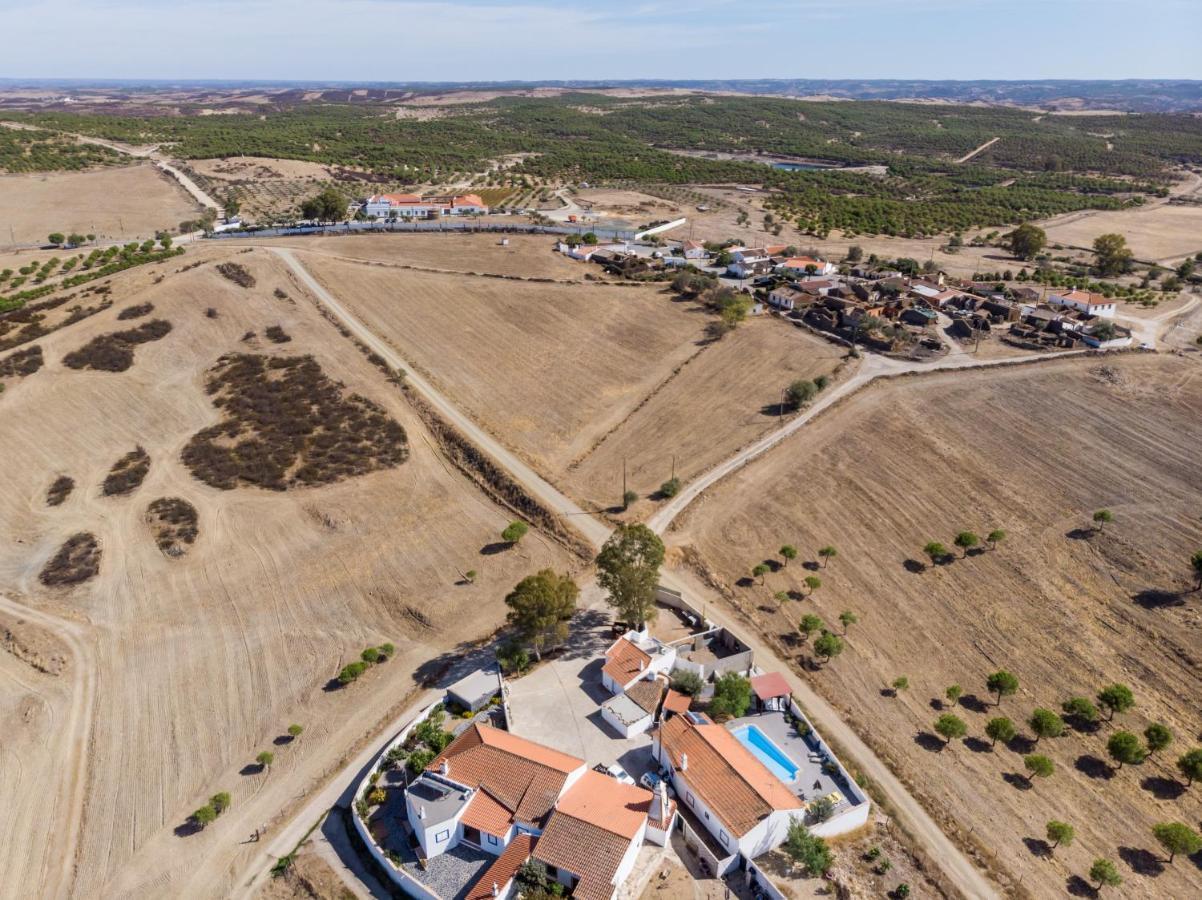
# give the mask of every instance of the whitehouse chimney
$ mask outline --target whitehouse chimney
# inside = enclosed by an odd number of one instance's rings
[[[426,817],[426,809],[424,804],[418,806],[418,818],[423,821]]]
[[[688,767],[688,758],[687,753],[681,753],[680,769],[682,772],[687,771]]]
[[[441,775],[445,776],[449,776],[449,764],[448,760],[444,759],[440,765],[439,771]]]
[[[495,880],[492,885],[492,896],[497,897],[500,893],[498,884]]]

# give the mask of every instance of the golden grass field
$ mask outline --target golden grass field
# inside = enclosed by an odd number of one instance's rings
[[[405,706],[417,671],[436,674],[463,642],[486,636],[503,621],[503,594],[534,568],[569,565],[566,551],[533,531],[517,551],[481,555],[511,518],[446,462],[399,392],[324,320],[269,253],[205,249],[172,261],[232,257],[257,277],[255,289],[238,288],[208,265],[152,283],[139,270],[136,290],[115,289],[116,307],[41,340],[47,366],[0,393],[0,452],[15,462],[0,478],[0,584],[16,608],[0,607],[0,633],[9,628],[25,650],[0,654],[0,777],[5,799],[0,825],[0,884],[81,896],[225,896],[257,845],[244,843],[252,830],[283,815],[354,747]],[[220,354],[232,351],[315,355],[328,374],[383,406],[408,432],[412,457],[400,467],[323,487],[278,493],[245,488],[226,492],[203,486],[182,467],[178,454],[191,435],[219,418],[202,389],[203,375]],[[116,330],[119,309],[148,300],[175,327],[164,339],[137,347],[134,366],[123,374],[64,370],[60,358],[98,334]],[[76,588],[49,590],[38,583],[37,573],[66,536],[82,529],[96,533],[103,547],[100,575]],[[185,557],[171,560],[157,549],[143,516],[151,500],[166,496],[184,497],[199,509],[200,535]],[[146,482],[128,497],[102,497],[98,488],[111,464],[137,444],[145,447],[153,461]],[[344,691],[325,691],[328,680],[365,647],[387,641],[397,644],[398,656]],[[205,832],[181,837],[173,832],[218,789],[232,793],[233,808]],[[63,506],[47,508],[45,490],[60,473],[74,477],[77,486]],[[263,748],[277,752],[271,773],[242,772]],[[50,636],[36,615],[53,615],[52,628],[78,634],[74,648]],[[272,746],[291,721],[305,725],[304,736],[289,746]],[[281,346],[262,339],[262,329],[279,323],[293,340]],[[455,584],[469,567],[481,573],[473,586]],[[55,675],[34,667],[56,659],[63,660]]]
[[[197,218],[200,210],[173,180],[157,171],[150,162],[136,165],[85,172],[29,175],[0,175],[0,222],[6,226],[0,234],[0,247],[8,247],[13,240],[19,244],[43,243],[51,232],[90,234],[112,241],[152,239],[157,231],[175,229],[181,221]]]
[[[805,656],[794,629],[801,615],[812,611],[834,626],[845,608],[858,614],[842,656],[808,676],[952,832],[984,849],[1017,897],[1061,896],[1099,855],[1115,860],[1124,879],[1124,897],[1187,897],[1202,892],[1202,875],[1195,860],[1163,865],[1150,829],[1159,820],[1198,822],[1202,790],[1177,781],[1173,760],[1200,741],[1202,712],[1196,700],[1202,685],[1199,593],[1189,593],[1189,554],[1202,546],[1202,418],[1202,372],[1196,360],[1164,356],[1113,357],[901,379],[867,388],[706,494],[686,512],[670,542],[693,548],[738,607],[794,660]],[[1063,700],[1118,680],[1131,685],[1139,705],[1093,734],[1074,733],[1038,742],[1058,771],[1029,789],[1021,777],[1028,742],[990,750],[982,732],[989,717],[1007,714],[1030,736],[1025,720],[1036,706],[1058,710]],[[749,579],[750,568],[792,542],[812,561],[819,546],[834,544],[840,556],[818,573],[823,582],[815,597],[777,607],[772,592],[798,588],[806,570],[798,563],[768,575],[764,587]],[[1177,736],[1174,745],[1143,764],[1107,773],[1105,741],[1118,726],[1139,733],[1152,721],[1165,722]],[[1009,536],[999,548],[921,572],[911,571],[926,542],[1001,527]],[[932,730],[946,688],[953,683],[972,696],[955,710],[968,724],[970,738],[941,750]],[[1069,820],[1077,829],[1077,841],[1048,860],[1036,856],[1047,819]],[[1021,690],[995,710],[984,679],[1000,667],[1018,675]],[[1110,508],[1116,520],[1100,535],[1086,530],[1092,511]],[[911,687],[894,698],[886,689],[901,674]]]
[[[635,287],[530,283],[393,269],[303,252],[297,255],[315,276],[362,321],[387,340],[480,423],[548,473],[562,468],[621,420],[675,368],[695,352],[707,318],[670,301],[659,286]]]

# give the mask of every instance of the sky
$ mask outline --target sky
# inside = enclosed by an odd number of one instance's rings
[[[63,4],[0,0],[0,78],[219,79],[327,81],[399,81],[805,78],[1002,79],[1202,78],[1202,57],[1196,38],[1202,31],[1202,0],[660,0],[570,3],[557,0],[211,0],[76,0]]]

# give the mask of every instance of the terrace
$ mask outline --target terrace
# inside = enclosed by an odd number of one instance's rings
[[[677,666],[698,672],[703,678],[733,672],[746,673],[752,666],[752,652],[748,646],[724,628],[716,628],[709,631],[679,640],[674,645],[677,655]]]
[[[797,769],[795,777],[790,779],[780,769],[790,767],[782,761],[773,760],[770,748],[765,762],[763,749],[751,751],[775,773],[798,798],[807,803],[836,792],[842,797],[835,805],[833,816],[852,807],[854,794],[849,788],[835,760],[824,755],[813,733],[802,736],[786,714],[780,711],[767,711],[726,722],[727,729],[735,733],[746,726],[755,726]]]

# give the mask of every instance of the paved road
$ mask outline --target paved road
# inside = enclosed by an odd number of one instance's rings
[[[958,888],[969,898],[995,898],[999,896],[993,885],[946,836],[921,805],[831,706],[815,693],[766,645],[753,636],[749,642],[759,660],[786,673],[791,685],[818,728],[840,742],[856,765],[878,784],[903,823]],[[595,547],[603,543],[613,529],[589,515],[534,472],[456,408],[425,380],[410,371],[407,380],[444,417],[451,421],[550,508],[566,516]],[[673,500],[674,513],[665,519],[663,528],[702,490],[793,433],[819,412],[878,376],[922,366],[871,356],[861,366],[856,374],[777,432],[697,480],[704,486],[696,490],[687,490]],[[289,266],[300,280],[352,333],[396,367],[409,371],[407,365],[394,349],[371,332],[311,276],[290,250],[271,247]],[[307,805],[306,810],[284,829],[290,839],[277,838],[268,849],[275,853],[288,852],[302,833],[331,801],[333,784]],[[707,600],[707,615],[722,624],[728,621],[722,600],[686,573],[663,572],[663,583]],[[739,623],[736,630],[747,639],[749,629]],[[371,760],[366,750],[357,759]]]

